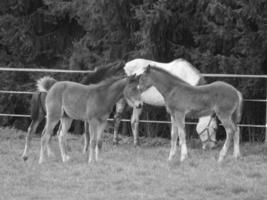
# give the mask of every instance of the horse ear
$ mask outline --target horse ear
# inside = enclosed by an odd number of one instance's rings
[[[132,75],[128,77],[128,82],[131,83],[135,81],[136,79],[136,75]]]
[[[126,62],[127,61],[123,60],[120,62],[120,68],[123,68],[125,66]]]
[[[151,72],[150,71],[151,67],[150,63],[146,68],[145,73]]]

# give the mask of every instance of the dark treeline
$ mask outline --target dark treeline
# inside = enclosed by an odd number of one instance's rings
[[[139,57],[165,62],[178,58],[185,58],[204,73],[263,74],[267,74],[267,0],[129,0],[39,0],[0,0],[0,66],[19,67],[78,69],[89,69],[122,59],[126,61]],[[35,79],[48,74],[33,73],[0,72],[0,90],[12,90],[35,91]],[[254,79],[229,79],[223,79],[241,90],[245,98],[266,99],[266,80]],[[29,95],[14,95],[0,94],[0,113],[29,114]],[[265,103],[245,103],[242,123],[257,124],[265,124]],[[143,135],[168,137],[168,128],[157,124],[147,125],[142,124]],[[243,135],[244,140],[263,141],[265,130],[261,129],[243,128]],[[142,119],[166,120],[167,115],[163,109],[152,110],[149,106],[142,115]],[[1,117],[0,122],[3,126],[11,125],[25,130],[29,123],[29,119],[21,119]],[[49,74],[60,80],[66,79],[78,81],[82,79],[81,75]],[[206,80],[211,82],[215,78]]]

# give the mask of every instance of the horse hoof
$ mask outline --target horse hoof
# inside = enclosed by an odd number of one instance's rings
[[[87,153],[87,149],[83,149],[82,154],[86,154]]]
[[[224,159],[221,157],[220,158],[219,156],[218,163],[222,163]]]
[[[42,164],[44,161],[45,160],[39,159],[38,164]]]
[[[138,141],[136,142],[134,142],[134,147],[140,147],[140,142]]]
[[[48,151],[48,157],[51,158],[55,158],[56,157],[54,152],[50,151]]]
[[[184,162],[184,159],[185,161],[188,157],[188,155],[184,156],[183,155],[180,159],[180,162]]]
[[[63,161],[64,163],[69,161],[70,160],[70,156],[65,156],[63,159]]]
[[[113,145],[116,146],[118,146],[118,140],[114,141],[113,140]]]
[[[28,160],[28,156],[22,156],[22,158],[25,162],[26,161]]]
[[[233,156],[236,160],[237,159],[241,158],[241,154],[240,153],[236,153],[234,152]]]

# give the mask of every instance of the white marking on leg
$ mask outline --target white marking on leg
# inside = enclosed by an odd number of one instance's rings
[[[71,124],[72,120],[68,118],[62,118],[61,121],[61,130],[58,136],[59,145],[61,153],[62,161],[65,162],[69,161],[70,159],[71,158],[67,155],[66,150],[66,135]]]
[[[51,143],[51,139],[53,138],[50,137],[48,142],[47,143],[47,154],[49,158],[54,157],[55,157],[55,155],[53,151],[52,152]]]
[[[238,126],[237,129],[234,134],[234,153],[233,153],[235,158],[237,158],[241,156],[240,151],[240,129]]]
[[[61,154],[62,161],[64,162],[68,161],[66,159],[65,147],[64,140],[64,135],[63,130],[61,130],[58,136],[59,145]]]
[[[44,148],[42,144],[41,143],[40,154],[40,155],[38,163],[41,164],[44,162]]]
[[[142,111],[141,107],[140,109],[139,107],[138,109],[134,107],[133,110],[132,116],[131,119],[131,125],[134,138],[134,144],[135,146],[139,145],[139,131],[138,133],[139,129],[138,131],[139,125],[139,118]]]
[[[99,150],[99,146],[100,145],[96,144],[95,151],[95,158],[96,162],[100,161],[101,160],[99,156],[100,148]]]
[[[222,149],[220,152],[218,162],[222,162],[224,159],[224,158],[226,155],[230,145],[232,137],[232,129],[230,128],[225,128],[226,130],[226,139]]]
[[[176,128],[175,123],[173,117],[171,117],[172,124],[171,129],[171,147],[168,159],[170,161],[172,161],[176,152],[177,148],[178,131],[177,126]]]
[[[90,140],[89,155],[88,163],[92,163],[94,159],[94,153],[96,142],[96,132],[97,134],[96,129],[97,131],[96,126],[96,122],[93,120],[89,122],[90,126],[89,125],[90,132],[89,130],[90,134]]]
[[[88,151],[89,141],[89,137],[90,139],[89,134],[89,125],[85,120],[84,123],[84,143],[83,154],[84,154]]]
[[[181,155],[180,160],[181,162],[185,160],[188,156],[188,153],[186,143],[186,134],[184,129],[185,125],[185,113],[178,112],[176,113],[175,114],[175,119],[176,125],[178,129],[179,138],[180,142],[181,150]]]
[[[28,156],[28,153],[30,146],[32,135],[35,132],[38,125],[40,121],[36,120],[38,121],[32,121],[28,129],[27,134],[25,140],[25,146],[24,151],[22,157],[25,160],[27,160]]]
[[[186,138],[185,133],[183,129],[184,128],[179,128],[178,132],[179,131],[180,132],[181,148],[181,156],[180,160],[181,162],[185,160],[188,156],[188,153],[186,143]]]
[[[48,134],[49,134],[46,127],[45,127],[43,131],[43,133],[41,139],[41,143],[40,141],[41,145],[40,151],[39,164],[40,164],[44,162],[44,158],[45,152],[47,146],[46,145],[47,141],[49,138],[48,139]]]

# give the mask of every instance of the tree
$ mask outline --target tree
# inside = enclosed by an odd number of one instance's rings
[[[42,66],[54,68],[89,69],[121,59],[128,60],[139,57],[165,62],[181,57],[187,59],[202,72],[209,73],[266,74],[267,53],[267,0],[250,1],[244,0],[159,0],[118,0],[114,1],[106,0],[61,0],[57,1],[49,0],[15,0],[11,1],[3,0],[0,7],[0,59],[2,65],[26,67],[33,66],[37,67]],[[244,94],[245,98],[266,98],[266,87],[261,87],[266,84],[261,80],[255,79],[222,79],[233,84]],[[28,89],[32,89],[37,75],[27,75],[25,79],[29,84],[17,84],[17,73],[4,74],[13,84],[4,83],[4,88],[9,89],[16,87]],[[245,103],[245,117],[260,113],[255,123],[262,123],[265,114],[262,110],[250,109],[251,105]],[[143,117],[158,119],[158,112],[162,117],[161,110],[156,112],[145,112]],[[4,100],[1,96],[2,108],[6,108]]]

